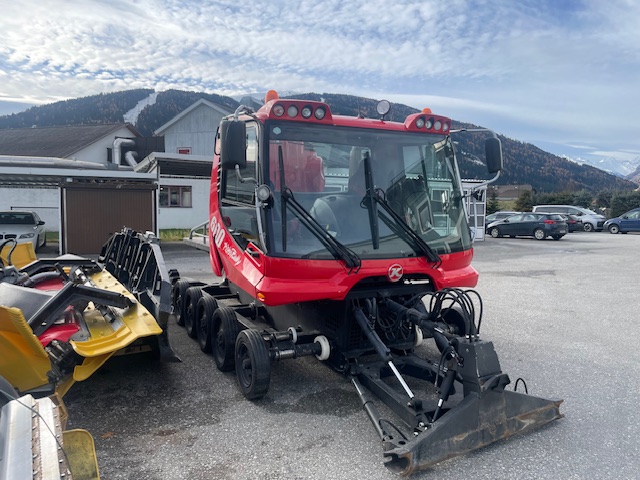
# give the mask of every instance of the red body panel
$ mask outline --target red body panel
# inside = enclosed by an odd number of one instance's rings
[[[396,264],[401,265],[405,276],[424,274],[430,276],[436,290],[448,287],[475,287],[479,274],[469,265],[472,255],[471,251],[458,254],[444,256],[442,265],[447,265],[446,269],[442,266],[435,269],[422,258],[389,259],[379,260],[362,260],[362,266],[358,272],[349,273],[342,263],[334,260],[310,260],[271,258],[265,258],[267,275],[255,286],[256,292],[264,296],[262,302],[270,306],[326,299],[335,300],[342,300],[357,283],[367,277],[386,276],[390,266]]]
[[[76,324],[72,323],[67,323],[65,324],[52,326],[45,331],[39,338],[41,343],[45,348],[53,340],[57,340],[63,342],[68,342],[71,337],[81,329]]]

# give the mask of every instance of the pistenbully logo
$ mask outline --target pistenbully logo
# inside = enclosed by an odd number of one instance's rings
[[[390,266],[387,274],[389,281],[394,283],[399,281],[402,278],[403,274],[403,268],[401,265],[396,263]]]

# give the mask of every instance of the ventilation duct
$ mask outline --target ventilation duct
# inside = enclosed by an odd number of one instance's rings
[[[122,147],[134,147],[137,145],[133,139],[125,138],[116,138],[113,143],[113,163],[118,166],[122,165]],[[125,159],[130,166],[134,167],[137,163],[135,157],[138,155],[134,152],[128,151],[124,156]]]

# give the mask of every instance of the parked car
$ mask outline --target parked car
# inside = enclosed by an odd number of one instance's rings
[[[520,236],[532,236],[539,240],[543,240],[550,236],[555,240],[560,240],[564,235],[568,233],[568,226],[561,215],[557,214],[546,214],[540,213],[527,212],[519,214],[513,215],[501,220],[496,221],[490,224],[487,229],[491,237],[498,238],[505,236],[513,237]]]
[[[635,208],[618,217],[612,218],[608,220],[604,223],[604,228],[613,234],[621,233],[625,234],[629,232],[636,232],[640,231],[640,208]]]
[[[585,232],[598,231],[602,231],[606,217],[591,210],[580,207],[568,205],[535,205],[532,210],[537,213],[550,213],[571,214],[579,216],[583,223],[583,228]]]
[[[0,211],[0,244],[4,243],[7,239],[16,239],[18,243],[32,243],[35,251],[41,247],[46,245],[46,236],[44,224],[45,224],[35,212],[27,211]]]
[[[488,225],[496,221],[504,219],[515,214],[521,213],[522,212],[513,211],[501,210],[488,215],[485,218],[485,229],[486,233],[489,233],[487,229]]]
[[[568,227],[568,231],[569,233],[577,231],[584,231],[584,226],[581,217],[573,214],[562,215],[567,223]]]

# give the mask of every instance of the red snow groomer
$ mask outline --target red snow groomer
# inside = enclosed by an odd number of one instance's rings
[[[179,321],[205,352],[211,352],[220,371],[236,370],[239,386],[247,400],[262,398],[269,389],[271,362],[312,355],[349,378],[383,444],[386,467],[403,475],[559,418],[561,400],[548,400],[505,389],[511,379],[502,371],[492,343],[480,337],[481,299],[475,291],[461,288],[476,286],[478,275],[471,265],[473,247],[451,135],[451,119],[425,111],[408,116],[403,123],[385,120],[390,103],[381,101],[376,119],[333,115],[326,102],[280,99],[272,91],[258,112],[242,106],[232,116],[223,120],[217,134],[210,194],[210,256],[213,272],[223,280],[209,285],[181,278],[173,286],[173,303]],[[486,143],[486,163],[494,181],[503,167],[500,140],[490,131]],[[380,416],[375,402],[382,402],[400,419],[394,423]],[[421,345],[428,338],[434,346]]]

